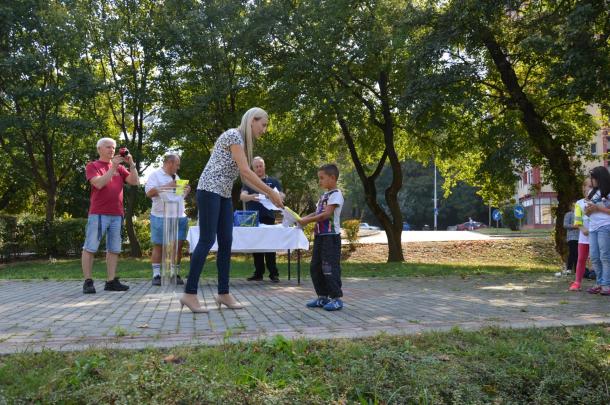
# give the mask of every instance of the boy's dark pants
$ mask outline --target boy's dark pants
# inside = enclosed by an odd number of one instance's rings
[[[327,296],[331,298],[338,298],[343,296],[342,291],[340,260],[341,252],[341,236],[338,234],[329,234],[327,235],[319,235],[315,236],[311,262],[310,267],[311,278],[316,292],[318,296]]]

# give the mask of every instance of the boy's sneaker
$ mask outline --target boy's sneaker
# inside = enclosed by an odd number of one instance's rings
[[[96,292],[96,288],[95,290],[94,284],[92,279],[87,279],[84,281],[83,288],[83,293],[86,294],[95,294]]]
[[[337,298],[336,299],[332,299],[327,303],[323,306],[323,309],[329,311],[334,311],[339,310],[343,308],[343,303],[341,299]]]
[[[161,286],[161,276],[159,275],[157,275],[153,277],[152,281],[152,285],[155,286]]]
[[[115,277],[114,279],[110,281],[106,281],[105,284],[104,290],[107,291],[125,291],[129,290],[130,287],[124,284],[120,283],[119,278]]]
[[[326,304],[330,302],[330,301],[331,300],[326,297],[319,297],[307,302],[306,306],[310,308],[321,308],[325,306]]]
[[[276,275],[272,275],[269,277],[271,282],[275,283],[279,283],[280,281],[279,277]]]

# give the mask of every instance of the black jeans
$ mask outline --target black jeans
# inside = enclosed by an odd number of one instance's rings
[[[310,269],[311,277],[317,296],[326,296],[332,298],[338,298],[343,296],[342,289],[340,260],[341,252],[341,236],[338,234],[328,234],[315,236]]]
[[[266,252],[262,253],[253,253],[254,262],[255,270],[254,277],[262,278],[265,272],[265,261],[269,272],[270,277],[277,277],[279,273],[276,263],[276,252]],[[261,217],[258,222],[268,225],[273,225],[275,222],[275,218]]]
[[[200,276],[210,249],[217,239],[218,245],[217,259],[218,281],[218,294],[224,294],[229,293],[229,280],[233,224],[233,217],[232,202],[230,198],[225,198],[215,193],[197,189],[197,204],[199,216],[199,227],[200,233],[199,240],[191,256],[190,269],[184,292],[196,295]]]
[[[574,271],[576,270],[576,266],[578,258],[578,240],[571,240],[567,242],[569,250],[566,268],[567,269]]]

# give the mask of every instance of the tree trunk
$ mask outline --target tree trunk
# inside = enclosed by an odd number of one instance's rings
[[[560,143],[554,139],[538,112],[521,87],[513,67],[490,30],[485,28],[480,30],[482,40],[501,76],[502,81],[510,96],[511,102],[515,104],[522,113],[521,120],[526,129],[531,142],[547,161],[552,174],[552,184],[557,193],[558,205],[556,212],[555,237],[555,249],[563,259],[566,255],[565,230],[563,226],[563,217],[578,198],[580,192],[574,165]]]
[[[45,254],[53,257],[57,255],[57,239],[61,235],[56,235],[53,229],[54,225],[54,217],[56,202],[56,189],[47,189],[46,208],[45,223],[44,227],[46,243],[45,244],[47,247]]]
[[[377,192],[375,182],[385,164],[387,157],[387,145],[375,171],[372,175],[367,177],[356,150],[351,132],[345,119],[337,113],[337,119],[351,156],[352,161],[363,185],[365,200],[370,209],[373,214],[379,221],[386,233],[388,240],[388,262],[404,261],[401,243],[401,230],[397,239],[392,220],[377,202]],[[399,220],[402,221],[401,215]]]
[[[51,223],[54,221],[54,217],[56,205],[56,196],[57,190],[55,189],[49,189],[51,190],[47,190],[46,195],[47,193],[45,212],[45,219],[47,223]]]
[[[402,186],[402,168],[394,146],[394,131],[393,118],[391,112],[388,93],[388,82],[389,78],[387,72],[383,71],[380,74],[379,83],[381,99],[382,111],[384,119],[383,124],[383,129],[385,145],[392,172],[392,180],[389,187],[385,191],[385,199],[391,214],[392,221],[384,225],[388,241],[388,247],[389,251],[388,262],[403,262],[404,258],[401,241],[402,231],[402,215],[398,201],[398,194]]]
[[[127,195],[127,201],[125,213],[125,224],[130,244],[130,256],[136,258],[142,257],[141,247],[136,235],[134,226],[133,221],[133,215],[137,192],[138,190],[136,186],[129,186],[126,193]]]

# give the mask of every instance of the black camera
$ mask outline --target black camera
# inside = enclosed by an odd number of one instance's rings
[[[119,150],[119,155],[124,158],[129,155],[130,152],[129,151],[126,147],[121,147]]]

